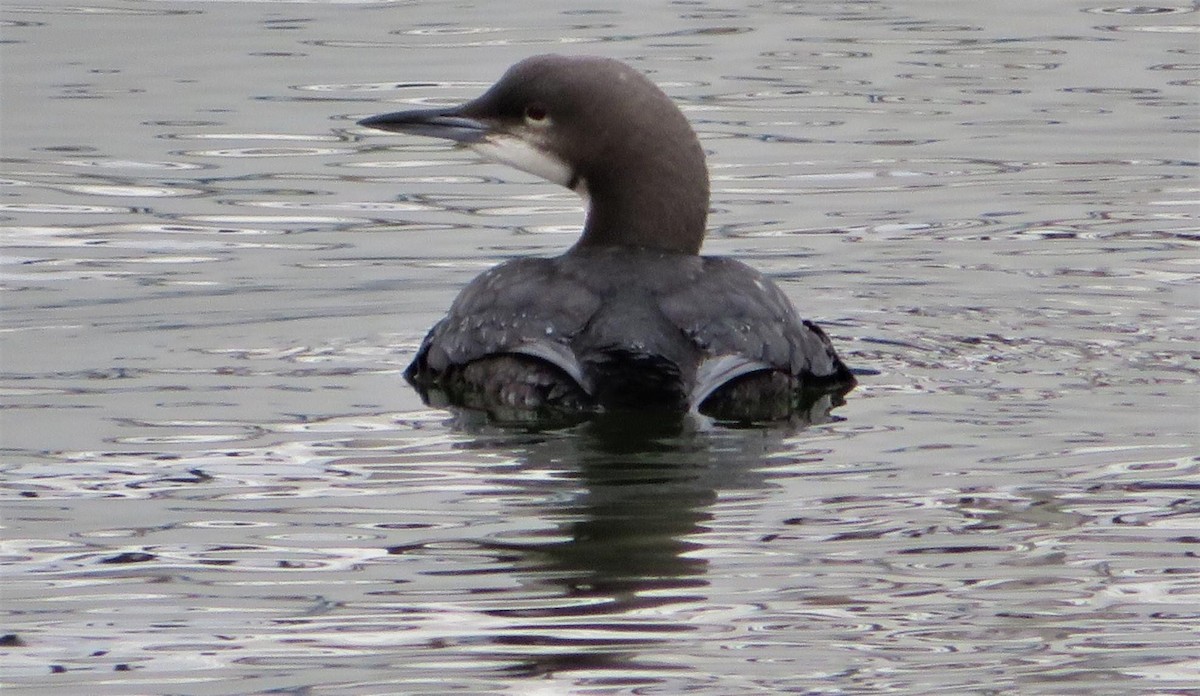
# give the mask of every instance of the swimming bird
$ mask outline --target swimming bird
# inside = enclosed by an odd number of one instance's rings
[[[552,258],[518,258],[493,267],[469,283],[425,338],[405,375],[427,403],[530,416],[621,410],[691,412],[746,421],[789,418],[813,393],[845,393],[856,381],[818,325],[801,319],[787,297],[771,279],[733,258],[700,255],[709,205],[709,181],[704,152],[685,116],[653,82],[623,62],[596,56],[537,55],[518,62],[481,96],[457,107],[403,111],[364,118],[359,125],[375,129],[451,140],[479,154],[571,189],[585,199],[587,211],[581,237],[565,254]]]

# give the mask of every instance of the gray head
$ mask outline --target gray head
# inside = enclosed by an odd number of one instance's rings
[[[579,246],[634,246],[697,254],[703,240],[709,199],[709,186],[703,151],[686,118],[662,91],[637,71],[618,61],[601,57],[541,55],[518,62],[481,97],[457,107],[392,113],[365,119],[359,124],[384,130],[451,139],[470,147],[482,155],[571,188],[588,199],[588,218]]]

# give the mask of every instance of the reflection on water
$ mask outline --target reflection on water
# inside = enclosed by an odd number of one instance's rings
[[[941,448],[889,453],[890,462],[852,462],[837,453],[851,439],[895,439],[895,432],[848,423],[801,439],[787,432],[719,430],[667,435],[601,420],[569,432],[531,433],[497,430],[452,434],[433,412],[275,425],[273,440],[304,434],[306,438],[262,448],[229,448],[217,438],[145,440],[143,452],[85,454],[17,469],[9,489],[26,500],[12,521],[36,533],[8,547],[21,572],[7,583],[8,600],[30,608],[7,664],[13,679],[60,673],[64,684],[133,669],[141,679],[204,680],[211,669],[251,690],[254,675],[270,670],[275,684],[337,685],[364,679],[419,690],[432,669],[441,684],[489,691],[514,678],[543,677],[561,685],[722,691],[766,682],[781,690],[830,679],[869,690],[881,680],[917,694],[947,683],[965,689],[1046,684],[1049,693],[1066,678],[1097,687],[1096,672],[1128,682],[1131,667],[1171,683],[1188,677],[1158,671],[1187,657],[1191,638],[1189,526],[1197,511],[1185,485],[1151,483],[1195,474],[1195,460],[1166,445],[1131,446],[1122,451],[1031,452],[1027,459],[937,472],[954,486],[918,490],[908,483]],[[1050,458],[1066,463],[1054,486],[1003,486],[1000,479]],[[740,679],[717,677],[731,652],[757,661]],[[222,428],[220,423],[158,424],[179,431]],[[1105,459],[1115,464],[1099,471],[1075,465]],[[397,671],[394,683],[376,673],[380,666]],[[171,455],[190,443],[206,449]],[[1122,674],[1102,667],[1115,659]]]
[[[504,14],[464,5],[451,20],[432,3],[10,3],[1,8],[3,289],[3,618],[0,647],[6,690],[108,693],[879,693],[1186,694],[1197,682],[1197,389],[1195,9],[1192,5],[978,4],[778,3],[733,10],[702,5],[510,6]],[[399,377],[425,331],[469,278],[508,257],[557,253],[574,241],[582,214],[575,196],[437,144],[369,133],[351,124],[384,108],[456,103],[476,93],[519,57],[546,50],[606,53],[635,63],[678,99],[709,149],[714,193],[707,253],[736,255],[776,277],[804,314],[827,328],[851,365],[871,371],[834,420],[798,430],[731,430],[699,423],[665,433],[648,423],[600,422],[546,432],[498,430],[425,409]]]

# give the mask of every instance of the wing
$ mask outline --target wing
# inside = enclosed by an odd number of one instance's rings
[[[703,257],[703,282],[682,285],[661,297],[661,311],[697,344],[707,357],[699,373],[709,376],[709,384],[696,386],[710,393],[721,385],[710,383],[722,378],[727,382],[759,369],[779,370],[799,379],[806,377],[839,377],[845,370],[825,335],[812,323],[801,320],[790,301],[773,281],[752,268],[733,259],[718,257]],[[720,363],[704,366],[713,359]]]
[[[560,368],[586,389],[583,372],[570,347],[570,338],[579,332],[601,305],[601,299],[590,290],[559,272],[553,259],[523,258],[506,262],[483,273],[466,286],[453,303],[447,315],[432,328],[421,347],[410,372],[435,376],[454,366],[460,366],[489,355],[508,353],[522,354],[546,361]]]

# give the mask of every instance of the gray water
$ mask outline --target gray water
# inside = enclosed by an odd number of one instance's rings
[[[1200,460],[1198,456],[1198,16],[1194,5],[1022,0],[1012,2],[594,3],[49,2],[6,0],[0,12],[3,263],[3,572],[0,671],[5,693],[174,694],[304,693],[731,694],[1200,694]],[[710,154],[714,194],[707,253],[735,255],[776,277],[804,315],[823,324],[863,381],[829,422],[802,429],[729,430],[696,421],[681,434],[634,433],[628,424],[596,424],[541,433],[491,429],[424,406],[399,376],[420,339],[470,277],[507,257],[556,254],[572,243],[583,213],[572,194],[439,143],[356,128],[362,115],[472,98],[522,56],[549,51],[604,54],[634,63],[681,104]]]

